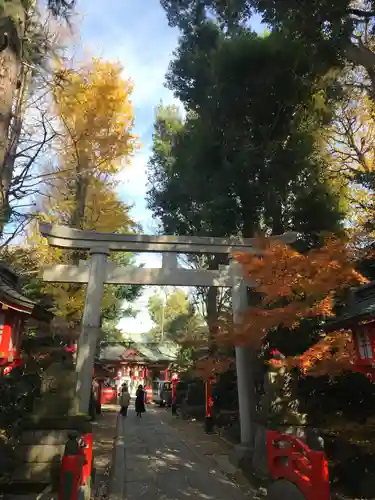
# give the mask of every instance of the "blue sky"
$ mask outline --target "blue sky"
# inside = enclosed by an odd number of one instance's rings
[[[158,0],[84,0],[78,0],[77,5],[78,12],[74,22],[79,40],[77,47],[79,52],[83,51],[87,56],[94,56],[121,63],[124,68],[124,76],[132,78],[134,84],[133,101],[135,116],[135,132],[140,138],[142,147],[133,160],[131,166],[120,177],[119,193],[122,199],[133,206],[132,215],[135,220],[142,224],[144,233],[155,233],[156,225],[146,207],[145,199],[147,176],[147,162],[150,152],[154,120],[156,107],[161,101],[165,104],[178,103],[169,90],[164,87],[164,79],[168,66],[178,42],[179,33],[177,29],[173,29],[168,26],[166,16]],[[134,306],[140,311],[136,319],[124,319],[120,325],[124,331],[138,333],[147,331],[152,325],[147,313],[147,301],[153,290],[148,289]],[[149,267],[161,267],[161,256],[142,254],[137,259],[139,263],[144,263]],[[253,28],[259,28],[259,20],[255,19]]]

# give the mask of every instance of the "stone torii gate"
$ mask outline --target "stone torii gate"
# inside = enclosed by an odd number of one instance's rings
[[[235,252],[246,252],[261,253],[253,247],[255,239],[179,236],[125,235],[73,229],[68,227],[39,223],[40,234],[46,238],[51,246],[65,249],[90,251],[91,261],[80,261],[78,265],[48,265],[44,267],[43,278],[44,282],[87,284],[81,334],[79,338],[76,368],[76,392],[79,412],[88,412],[91,387],[92,372],[98,336],[100,331],[101,305],[105,284],[116,284],[120,285],[139,284],[139,285],[228,287],[232,289],[232,303],[234,322],[239,324],[242,313],[247,309],[247,288],[254,285],[250,282],[245,282],[240,265],[232,260],[229,266],[219,266],[219,270],[194,270],[179,268],[177,262],[177,254],[223,254],[230,255]],[[252,418],[255,402],[255,387],[251,367],[252,349],[248,347],[236,347],[236,361],[241,437],[241,444],[245,449],[252,448],[254,437]],[[154,252],[163,254],[162,268],[142,268],[117,266],[107,260],[111,251],[130,252]],[[292,243],[296,238],[296,232],[270,237],[286,243]]]

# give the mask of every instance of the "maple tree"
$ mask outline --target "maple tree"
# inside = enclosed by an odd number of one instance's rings
[[[319,318],[323,321],[334,316],[335,299],[350,286],[366,283],[368,280],[355,269],[355,255],[347,242],[330,236],[322,247],[313,249],[305,253],[300,253],[288,245],[262,238],[258,240],[257,247],[263,251],[261,256],[248,253],[234,254],[235,259],[242,265],[245,278],[253,280],[255,284],[254,290],[258,297],[258,303],[248,307],[239,326],[227,320],[220,323],[218,342],[233,342],[237,345],[251,344],[256,347],[260,346],[270,331],[282,327],[299,332],[300,323],[307,318]],[[341,331],[323,335],[321,340],[301,355],[286,359],[287,365],[300,367],[303,372],[319,374],[346,369],[352,357],[350,332]]]

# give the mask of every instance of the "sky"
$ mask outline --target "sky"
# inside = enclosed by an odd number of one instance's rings
[[[120,62],[124,69],[124,77],[132,79],[134,86],[132,97],[135,119],[134,133],[140,138],[141,147],[132,160],[130,165],[119,177],[120,182],[118,190],[121,198],[133,207],[131,213],[133,218],[142,225],[144,234],[151,234],[157,232],[157,227],[146,207],[145,199],[147,178],[147,163],[150,152],[156,108],[161,101],[165,104],[179,104],[170,91],[164,87],[164,80],[173,52],[177,45],[179,33],[177,29],[173,29],[168,26],[166,16],[158,0],[110,0],[110,8],[106,8],[104,0],[78,0],[77,5],[77,15],[74,23],[79,29],[79,47],[86,55],[99,57],[114,62]],[[124,318],[118,326],[126,333],[133,333],[133,338],[138,338],[140,333],[147,332],[153,325],[147,312],[147,304],[149,296],[158,290],[154,287],[148,287],[142,295],[132,306],[139,311],[136,318]],[[139,254],[136,259],[138,264],[142,263],[149,267],[161,267],[161,255]]]
[[[177,28],[169,28],[164,10],[160,7],[160,0],[86,0],[77,0],[77,14],[74,23],[79,32],[77,47],[87,55],[99,57],[114,62],[120,62],[124,69],[124,76],[133,80],[134,88],[132,98],[135,116],[135,134],[140,138],[141,148],[133,159],[129,168],[120,175],[119,195],[122,199],[133,206],[131,216],[142,225],[144,234],[151,234],[157,232],[157,226],[146,206],[147,163],[152,143],[153,126],[156,108],[161,101],[165,104],[180,104],[164,85],[165,74],[178,42],[179,33]],[[134,305],[139,312],[136,318],[123,319],[118,326],[128,333],[133,333],[135,339],[141,332],[146,332],[153,326],[147,312],[147,303],[149,296],[157,290],[150,286]],[[143,263],[148,267],[161,267],[161,255],[140,254],[137,258],[137,263]],[[255,20],[254,29],[259,28],[259,21]]]

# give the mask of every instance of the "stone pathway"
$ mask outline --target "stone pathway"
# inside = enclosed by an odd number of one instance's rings
[[[249,490],[245,489],[230,478],[230,472],[234,473],[235,469],[220,452],[215,443],[211,446],[210,437],[206,436],[206,445],[202,442],[193,442],[187,435],[188,427],[184,429],[176,428],[170,420],[171,416],[162,409],[149,406],[141,419],[137,418],[131,407],[127,418],[123,418],[123,431],[125,447],[124,494],[124,500],[187,500],[191,499],[204,500],[234,500],[255,499]],[[204,446],[210,446],[211,454],[206,452]],[[227,474],[222,469],[233,467]],[[214,456],[219,457],[216,462]]]
[[[108,496],[108,491],[110,475],[110,470],[113,457],[113,448],[116,431],[116,426],[118,410],[117,406],[104,408],[102,414],[97,416],[97,420],[93,424],[94,463],[95,468],[96,470],[95,479],[92,491],[92,498],[96,500],[102,500]]]
[[[179,434],[184,436],[185,442],[215,462],[220,471],[229,479],[237,484],[245,494],[246,498],[250,498],[253,500],[264,500],[267,492],[263,485],[250,474],[251,478],[247,479],[243,471],[239,468],[233,465],[234,460],[234,444],[222,438],[219,434],[215,433],[207,435],[204,431],[204,426],[202,421],[197,421],[194,419],[183,419],[172,415],[170,410],[165,410],[161,416],[164,421],[177,430]]]

